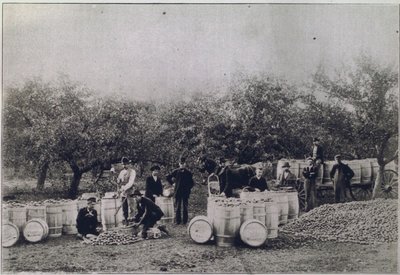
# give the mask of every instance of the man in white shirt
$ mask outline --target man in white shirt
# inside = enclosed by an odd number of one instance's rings
[[[136,176],[136,171],[132,167],[132,162],[128,158],[124,157],[120,160],[123,165],[123,169],[120,173],[117,179],[117,183],[122,185],[120,188],[122,203],[123,203],[122,208],[126,226],[128,223],[128,219],[133,219],[134,214],[135,210],[135,201],[132,195],[135,188],[134,184]]]

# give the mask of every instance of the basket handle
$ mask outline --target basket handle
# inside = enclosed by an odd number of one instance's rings
[[[210,180],[213,176],[214,177],[216,178],[218,183],[219,183],[219,178],[218,176],[214,174],[215,175],[212,175],[208,176],[207,181],[208,188],[208,192],[209,196],[213,196],[213,194],[211,194],[210,185]]]

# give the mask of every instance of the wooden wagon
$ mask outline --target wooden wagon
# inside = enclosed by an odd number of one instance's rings
[[[345,161],[343,163],[348,164],[355,174],[351,181],[351,190],[356,200],[366,200],[371,199],[372,193],[379,168],[377,159],[371,158],[366,159]],[[300,207],[303,209],[305,200],[304,183],[304,179],[302,175],[303,168],[307,166],[306,160],[286,160],[284,159],[277,162],[277,179],[283,171],[282,165],[287,161],[290,165],[290,171],[298,178],[292,185],[298,190]],[[391,162],[386,165],[383,175],[382,183],[379,190],[386,198],[398,198],[398,180],[397,165],[393,162]],[[319,168],[318,176],[316,180],[317,192],[317,196],[321,197],[327,191],[333,189],[333,184],[330,178],[330,172],[335,162],[333,161],[327,161]]]

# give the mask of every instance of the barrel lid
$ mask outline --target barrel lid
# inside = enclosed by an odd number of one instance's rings
[[[46,230],[47,224],[44,220],[40,219],[32,219],[27,222],[27,223],[24,229],[23,234],[26,240],[33,243],[41,241],[46,234]]]
[[[267,230],[264,224],[261,222],[255,219],[251,219],[246,221],[241,225],[240,230],[240,236],[243,242],[253,247],[257,247],[263,245],[267,239]]]
[[[8,222],[9,223],[4,223],[2,226],[2,246],[5,247],[10,247],[16,244],[19,238],[20,233],[18,227],[12,223]]]
[[[210,240],[213,234],[213,230],[212,225],[209,219],[205,216],[197,216],[190,221],[188,228],[188,232],[191,239],[197,243],[205,243]]]

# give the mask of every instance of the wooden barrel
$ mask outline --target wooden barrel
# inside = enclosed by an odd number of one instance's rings
[[[46,214],[47,218],[46,221],[49,229],[49,233],[48,236],[51,237],[60,237],[62,234],[62,205],[60,204],[50,204],[46,206]]]
[[[10,222],[18,227],[20,233],[22,233],[24,227],[26,222],[26,207],[13,207],[9,209],[9,216]]]
[[[120,198],[104,198],[102,199],[101,208],[102,222],[103,230],[107,230],[111,228],[122,226],[122,221],[124,220],[122,207],[121,207],[118,212],[115,216],[116,211],[121,204],[122,203]]]
[[[2,246],[5,247],[10,247],[14,245],[18,242],[20,236],[20,232],[18,226],[10,222],[7,222],[2,224]]]
[[[261,222],[259,220],[253,219],[245,222],[241,225],[240,230],[240,237],[243,242],[248,245],[254,247],[258,247],[266,243],[267,237],[267,229],[265,225]]]
[[[155,198],[155,203],[160,207],[164,214],[160,221],[161,224],[169,224],[174,222],[174,207],[173,198],[171,197],[160,197],[162,196]]]
[[[210,196],[207,199],[207,216],[211,223],[213,223],[214,217],[214,212],[215,202],[217,199],[217,198]]]
[[[6,223],[9,222],[10,217],[9,213],[10,209],[7,207],[3,207],[2,210],[2,223]]]
[[[226,247],[230,247],[234,245],[236,237],[238,236],[240,227],[240,208],[238,204],[234,206],[218,206],[215,208],[214,221],[213,228],[217,246]]]
[[[241,224],[246,221],[252,219],[253,219],[254,212],[253,209],[253,204],[251,203],[241,203],[240,206],[240,220]]]
[[[368,159],[361,159],[363,160],[359,160],[361,168],[361,178],[360,183],[363,184],[369,184],[371,183],[373,178],[372,165],[371,161]]]
[[[288,219],[288,212],[289,208],[288,203],[288,198],[285,191],[276,191],[274,192],[270,192],[268,193],[270,198],[275,202],[277,203],[277,205],[279,213],[279,225],[286,224]]]
[[[360,160],[353,160],[351,161],[345,161],[344,163],[348,165],[353,171],[354,172],[354,176],[351,180],[351,184],[360,184],[361,182],[361,165]]]
[[[195,216],[190,222],[188,228],[188,232],[190,237],[194,242],[202,244],[207,242],[212,238],[213,234],[213,227],[211,221],[205,216]]]
[[[299,213],[299,209],[298,192],[296,191],[286,191],[287,196],[288,200],[288,221],[292,221],[298,218]]]
[[[270,238],[277,238],[278,236],[279,216],[279,209],[276,202],[272,201],[273,202],[265,202],[266,222],[267,231],[268,231],[267,237]]]
[[[240,199],[243,200],[259,200],[263,198],[263,192],[252,192],[246,191],[246,189],[240,193]]]
[[[277,197],[277,203],[280,210],[279,219],[279,225],[282,225],[287,223],[288,219],[288,210],[289,212],[288,198],[286,194],[286,192],[280,191],[278,191],[276,195]]]
[[[44,221],[46,221],[46,206],[27,206],[27,221],[31,220],[32,219],[41,219]]]
[[[261,202],[257,203],[253,203],[253,218],[260,221],[261,223],[265,225],[266,223],[266,222],[265,203]]]
[[[49,232],[49,228],[47,224],[44,220],[37,218],[39,219],[32,219],[28,221],[24,229],[23,234],[25,239],[30,242],[35,243],[39,242],[46,239],[48,236]]]
[[[78,212],[77,209],[77,202],[75,201],[71,201],[63,204],[62,205],[62,233],[65,234],[75,234],[77,233],[76,222]]]
[[[101,200],[97,199],[94,208],[96,210],[97,214],[98,222],[102,223],[101,206]],[[87,199],[83,200],[78,200],[76,201],[77,205],[77,211],[79,212],[80,209],[86,207],[87,207],[88,201],[87,203]],[[89,194],[91,194],[90,192]]]

